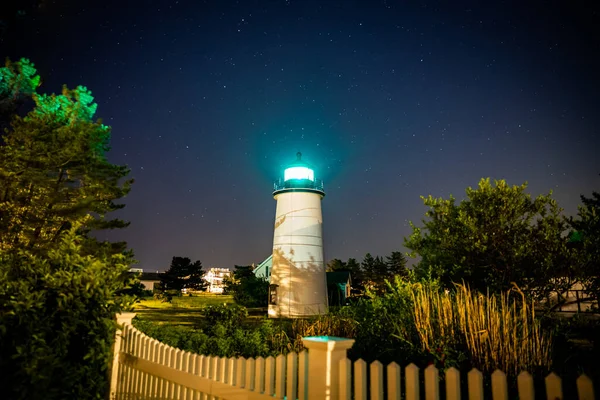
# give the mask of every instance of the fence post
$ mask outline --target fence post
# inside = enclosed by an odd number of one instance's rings
[[[116,315],[117,323],[118,324],[115,336],[115,340],[113,344],[113,360],[112,365],[109,372],[110,382],[109,399],[112,400],[116,398],[117,393],[119,365],[119,355],[121,347],[122,341],[122,331],[121,327],[125,324],[130,325],[132,321],[136,314],[132,312],[125,312]]]
[[[308,350],[308,398],[312,400],[337,400],[339,397],[339,370],[340,360],[347,358],[347,350],[352,347],[355,341],[351,339],[328,336],[317,336],[315,337],[306,337],[302,339],[304,345]]]

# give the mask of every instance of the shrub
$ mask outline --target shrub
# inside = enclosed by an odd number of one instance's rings
[[[209,327],[219,324],[224,327],[227,331],[231,331],[233,328],[241,326],[241,325],[248,316],[248,311],[245,307],[235,304],[225,304],[221,305],[209,305],[204,308],[204,314]]]
[[[82,255],[73,230],[62,241],[58,248],[40,256],[25,252],[0,253],[0,386],[6,399],[100,399],[104,397],[107,387],[107,373],[112,355],[111,348],[116,328],[115,313],[120,312],[127,303],[125,298],[115,298],[114,293],[125,287],[127,266],[122,255],[115,255],[103,259]]]

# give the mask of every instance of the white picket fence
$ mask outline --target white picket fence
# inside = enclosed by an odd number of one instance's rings
[[[440,385],[439,371],[432,365],[423,370],[423,380],[417,366],[411,364],[403,369],[394,362],[385,367],[378,360],[368,365],[362,360],[351,362],[345,355],[355,341],[350,339],[325,337],[304,338],[303,343],[309,349],[298,354],[294,353],[265,358],[224,358],[199,355],[173,348],[143,334],[131,325],[132,313],[119,315],[119,321],[123,327],[117,334],[111,380],[111,400],[151,400],[166,399],[203,400],[296,400],[401,400],[440,400],[440,390],[445,390],[445,400],[484,400],[484,375],[474,368],[467,375],[466,397],[462,397],[460,372],[453,368],[446,370],[444,382]],[[527,372],[522,372],[517,379],[518,396],[520,400],[546,399],[551,400],[564,400],[561,378],[552,373],[545,378],[545,393],[536,397],[533,377]],[[491,400],[509,400],[509,393],[506,374],[497,370],[491,376]],[[576,382],[578,400],[594,400],[593,381],[585,375],[581,375]]]

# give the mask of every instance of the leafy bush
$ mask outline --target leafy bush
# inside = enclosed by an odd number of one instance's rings
[[[126,300],[113,297],[115,292],[125,287],[127,266],[122,255],[114,255],[103,259],[82,255],[73,230],[62,241],[58,248],[40,256],[25,252],[0,253],[0,386],[6,399],[103,399],[107,388],[107,374],[112,356],[111,347],[116,327],[114,315],[127,305]]]
[[[213,326],[219,324],[227,330],[230,330],[241,325],[248,316],[247,308],[236,304],[210,305],[204,308],[204,314],[208,325]]]

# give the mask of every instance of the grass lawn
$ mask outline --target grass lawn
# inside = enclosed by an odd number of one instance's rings
[[[205,306],[211,305],[234,304],[232,296],[228,295],[206,294],[199,294],[201,295],[174,297],[171,303],[165,302],[152,298],[147,298],[143,299],[133,307],[138,318],[162,324],[193,326],[200,326],[204,317],[202,310]],[[266,309],[257,308],[259,309],[248,309],[249,313],[249,322],[253,322],[266,316]]]

